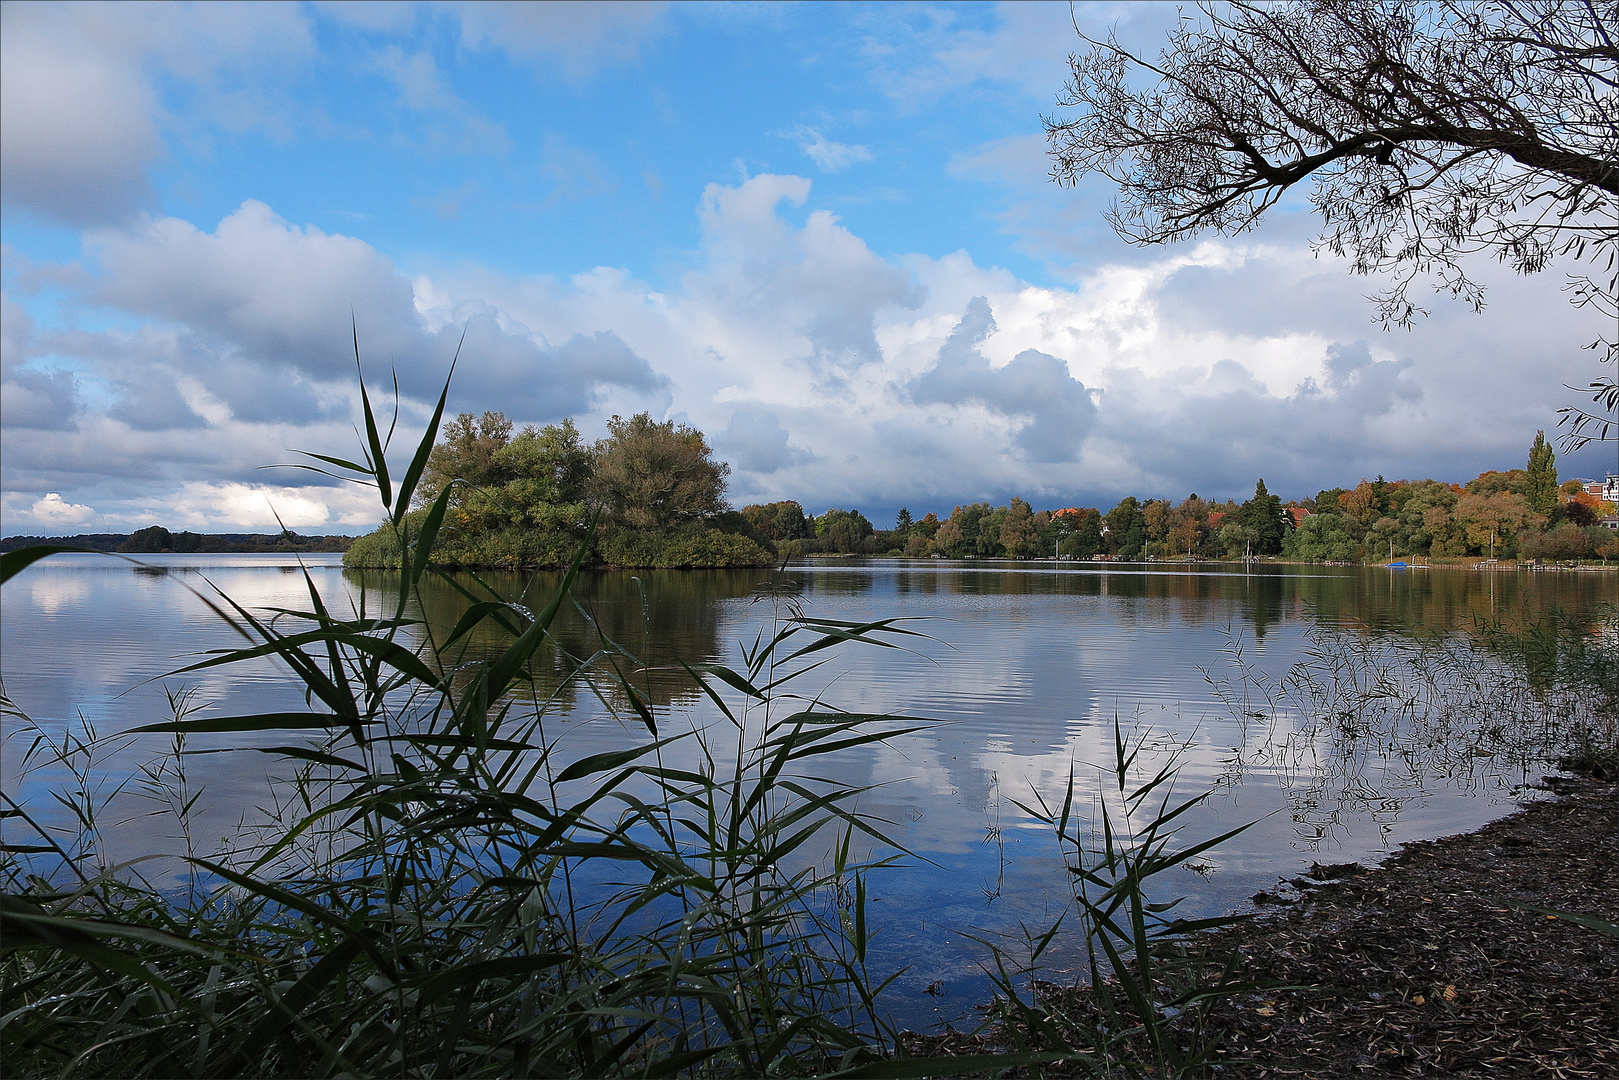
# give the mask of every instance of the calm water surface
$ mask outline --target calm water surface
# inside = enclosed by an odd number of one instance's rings
[[[847,710],[933,717],[927,730],[839,756],[837,778],[875,788],[862,801],[918,859],[872,881],[880,964],[911,967],[897,985],[903,1019],[959,1018],[988,991],[972,973],[984,952],[962,933],[1004,935],[1054,919],[1066,906],[1064,861],[1047,831],[1013,803],[1060,799],[1074,769],[1084,792],[1094,791],[1118,722],[1160,747],[1181,746],[1182,792],[1217,792],[1187,823],[1188,836],[1201,838],[1255,819],[1259,823],[1174,885],[1188,894],[1188,915],[1228,910],[1314,863],[1375,860],[1404,841],[1464,831],[1510,811],[1544,763],[1480,744],[1437,748],[1307,729],[1298,700],[1277,695],[1288,673],[1332,640],[1387,645],[1438,640],[1479,620],[1531,621],[1554,611],[1613,630],[1619,579],[1609,574],[1297,567],[1232,568],[838,560],[771,573],[763,570],[587,574],[575,594],[602,632],[647,658],[738,663],[738,642],[753,639],[780,611],[754,594],[762,579],[795,581],[806,614],[835,619],[916,618],[910,653],[846,647],[816,676],[830,701]],[[238,641],[191,591],[215,585],[248,608],[306,607],[307,593],[295,559],[274,555],[143,555],[147,568],[97,556],[59,556],[36,564],[6,586],[0,620],[5,692],[43,730],[88,724],[104,735],[170,717],[167,691],[195,690],[194,701],[231,714],[304,707],[301,692],[271,663],[159,679],[165,672]],[[254,753],[191,757],[192,782],[204,784],[201,834],[219,836],[267,802],[269,758]],[[556,711],[571,754],[595,753],[644,739],[640,725],[613,719],[593,696],[561,690]],[[108,848],[119,858],[175,849],[172,829],[132,783],[115,800],[125,824],[108,832]],[[9,716],[0,780],[43,811],[60,771],[21,772],[28,734]],[[384,575],[344,573],[338,556],[309,556],[304,564],[333,606],[389,584]],[[691,688],[673,680],[650,687],[666,731],[715,719]],[[111,743],[101,754],[108,792],[164,747],[159,737]],[[424,596],[425,618],[442,634],[455,624],[463,602],[445,587]],[[554,576],[485,575],[510,594],[544,598]],[[557,632],[570,650],[586,655],[598,639],[577,612]],[[1451,739],[1478,742],[1478,731],[1463,722]],[[1058,973],[1075,960],[1058,950]],[[919,991],[942,980],[941,997]]]

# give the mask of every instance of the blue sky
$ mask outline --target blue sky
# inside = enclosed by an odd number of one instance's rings
[[[1589,381],[1592,324],[1561,297],[1562,268],[1522,280],[1486,264],[1491,306],[1482,316],[1441,298],[1414,331],[1383,332],[1363,297],[1378,286],[1311,252],[1308,208],[1285,205],[1260,232],[1164,249],[1129,249],[1105,227],[1106,185],[1059,191],[1047,181],[1040,115],[1052,113],[1079,26],[1152,52],[1176,10],[1170,5],[1067,4],[6,4],[3,17],[4,447],[0,462],[6,533],[126,529],[152,523],[220,531],[268,526],[271,506],[304,531],[364,530],[373,517],[361,494],[257,469],[295,447],[342,454],[352,447],[355,391],[345,354],[351,310],[374,372],[397,368],[414,419],[464,329],[470,343],[452,405],[542,424],[572,414],[594,436],[612,413],[645,410],[699,425],[733,468],[733,502],[796,497],[812,512],[853,505],[879,518],[1022,494],[1038,505],[1110,505],[1120,496],[1245,495],[1261,475],[1276,492],[1300,496],[1374,475],[1454,479],[1521,464],[1536,429],[1554,427],[1565,383]],[[1563,462],[1563,474],[1601,472],[1608,456],[1592,452]]]

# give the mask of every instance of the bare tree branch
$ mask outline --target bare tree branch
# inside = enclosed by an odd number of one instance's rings
[[[1419,280],[1481,309],[1485,292],[1463,269],[1466,256],[1488,250],[1523,274],[1538,272],[1559,256],[1606,259],[1603,283],[1582,277],[1574,298],[1619,295],[1613,257],[1619,242],[1619,5],[1611,0],[1295,0],[1285,3],[1200,4],[1203,19],[1182,19],[1155,61],[1129,53],[1111,37],[1069,57],[1071,77],[1057,105],[1078,112],[1044,118],[1054,182],[1069,186],[1096,172],[1120,186],[1109,220],[1121,237],[1138,244],[1164,243],[1210,231],[1233,234],[1252,228],[1286,193],[1304,182],[1324,227],[1315,247],[1347,259],[1355,273],[1391,275],[1392,285],[1374,298],[1383,323],[1405,325],[1422,312],[1410,293]],[[1592,430],[1619,431],[1615,422],[1564,410],[1576,443]],[[1599,350],[1612,362],[1615,346],[1604,339]]]

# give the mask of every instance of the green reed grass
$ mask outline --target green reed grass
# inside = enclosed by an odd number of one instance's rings
[[[171,672],[175,676],[274,657],[305,689],[304,711],[205,716],[187,694],[171,695],[172,719],[121,734],[168,733],[172,752],[139,773],[140,794],[176,823],[187,885],[177,890],[142,876],[145,860],[109,865],[98,835],[110,792],[96,790],[96,733],[45,734],[7,700],[17,731],[35,734],[25,764],[67,770],[66,790],[51,793],[71,817],[65,833],[7,794],[0,882],[0,1032],[5,1076],[922,1076],[1059,1060],[1063,1051],[943,1061],[905,1059],[878,1001],[889,979],[868,969],[867,879],[900,852],[857,806],[862,790],[826,776],[825,758],[917,728],[912,719],[844,712],[794,688],[841,644],[897,649],[912,632],[891,620],[857,623],[811,618],[779,594],[771,627],[745,648],[741,666],[678,665],[724,720],[708,729],[669,731],[643,688],[651,671],[631,650],[601,634],[592,654],[571,657],[573,679],[645,735],[581,760],[563,753],[550,702],[528,665],[564,605],[580,559],[538,609],[501,596],[477,579],[439,575],[465,597],[465,614],[442,639],[413,614],[450,493],[442,491],[418,521],[406,516],[443,414],[449,383],[397,484],[363,378],[364,445],[358,461],[311,454],[305,468],[372,486],[406,557],[395,589],[335,612],[305,572],[306,606],[253,612],[222,593],[199,594],[243,642]],[[267,820],[241,826],[221,851],[201,854],[191,823],[200,797],[186,769],[196,752],[266,753],[296,770],[276,787]],[[277,733],[282,742],[227,751],[190,749],[192,736]],[[60,547],[6,553],[3,581]]]
[[[1048,928],[1026,931],[1023,955],[1016,960],[1004,944],[981,939],[992,955],[991,977],[1000,993],[994,1012],[1003,1038],[1023,1052],[1061,1046],[1071,1051],[1070,1067],[1098,1076],[1178,1076],[1196,1073],[1216,1049],[1220,1035],[1206,1024],[1209,1007],[1220,999],[1255,989],[1237,980],[1233,961],[1188,948],[1194,935],[1239,921],[1241,916],[1183,920],[1172,915],[1182,900],[1154,901],[1156,879],[1247,830],[1246,824],[1215,837],[1193,842],[1183,837],[1183,817],[1206,800],[1207,793],[1176,801],[1177,757],[1154,754],[1157,766],[1148,766],[1147,735],[1127,736],[1116,717],[1112,760],[1099,767],[1104,780],[1090,814],[1082,813],[1075,796],[1083,788],[1076,768],[1071,770],[1062,800],[1054,805],[1036,790],[1030,803],[1014,802],[1026,815],[1050,828],[1070,874],[1072,908]],[[1063,934],[1081,936],[1087,956],[1087,977],[1075,986],[1061,987],[1032,981],[1043,953]]]

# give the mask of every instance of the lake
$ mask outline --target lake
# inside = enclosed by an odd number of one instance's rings
[[[931,717],[924,730],[839,755],[833,778],[872,788],[860,802],[914,858],[873,878],[874,968],[910,966],[895,987],[894,1009],[911,1026],[965,1017],[989,992],[976,969],[986,953],[969,935],[1016,941],[1020,925],[1043,926],[1065,911],[1069,875],[1050,832],[1016,804],[1061,799],[1073,773],[1086,809],[1112,755],[1115,727],[1144,741],[1154,761],[1177,760],[1181,794],[1214,793],[1186,822],[1186,837],[1198,840],[1252,820],[1258,823],[1175,880],[1190,916],[1231,910],[1316,863],[1374,861],[1405,841],[1465,831],[1510,811],[1547,769],[1537,727],[1581,704],[1555,703],[1519,654],[1478,645],[1480,626],[1515,630],[1553,620],[1613,640],[1619,577],[1613,574],[1341,567],[834,560],[771,570],[587,573],[555,635],[566,650],[588,656],[603,634],[649,660],[736,663],[739,647],[783,616],[782,588],[811,616],[844,620],[911,619],[905,651],[842,646],[812,685],[844,710]],[[297,561],[278,555],[153,555],[137,566],[115,558],[68,554],[37,563],[5,587],[0,620],[0,658],[8,697],[47,734],[87,726],[104,736],[170,717],[169,693],[192,692],[191,705],[237,714],[304,707],[300,688],[270,662],[153,680],[207,651],[240,643],[192,591],[213,584],[248,608],[307,606]],[[110,739],[96,750],[101,789],[117,810],[103,840],[113,859],[178,850],[171,821],[142,795],[138,766],[164,750],[163,736]],[[192,756],[189,781],[203,786],[196,836],[219,837],[270,799],[265,756],[246,753]],[[538,659],[569,754],[588,755],[646,739],[640,720],[613,716],[596,696],[565,683],[555,650]],[[0,781],[43,815],[52,813],[47,788],[70,780],[62,768],[22,768],[32,730],[9,714]],[[645,684],[663,732],[713,723],[717,713],[683,678],[665,674]],[[389,584],[386,574],[344,572],[338,555],[305,557],[310,574],[333,606]],[[465,604],[442,585],[424,593],[421,615],[442,636]],[[484,576],[507,595],[544,598],[555,574]],[[1048,959],[1052,978],[1076,968],[1074,950],[1055,949]],[[778,583],[776,600],[756,595],[765,580]]]

